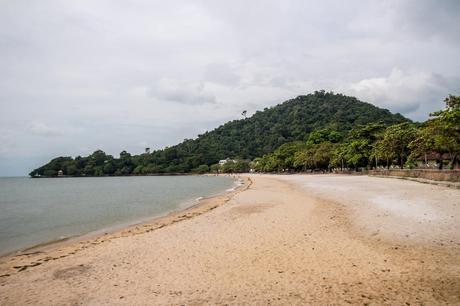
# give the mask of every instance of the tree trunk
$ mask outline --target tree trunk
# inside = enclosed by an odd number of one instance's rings
[[[443,169],[443,160],[442,159],[438,159],[437,162],[439,162],[439,164],[438,169],[441,170]]]
[[[457,158],[458,154],[456,152],[455,154],[451,154],[452,158],[451,157],[451,162],[450,169],[453,170],[454,170],[456,162],[457,162]]]

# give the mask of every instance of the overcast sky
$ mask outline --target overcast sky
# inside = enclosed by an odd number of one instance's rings
[[[250,113],[294,97],[322,89],[348,94],[416,120],[425,120],[429,112],[442,108],[443,98],[449,94],[460,94],[460,1],[395,0],[391,1],[285,1],[170,1],[45,1],[0,0],[0,175],[25,175],[32,169],[59,155],[86,155],[99,148],[115,156],[124,149],[136,154],[148,147],[154,149],[175,144],[185,138],[192,138],[229,120],[240,118],[242,109]]]

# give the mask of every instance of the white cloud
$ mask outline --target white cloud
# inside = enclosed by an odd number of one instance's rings
[[[29,128],[30,132],[33,134],[41,136],[47,136],[45,137],[52,136],[58,136],[62,135],[62,132],[57,128],[53,128],[42,122],[32,122]]]
[[[393,68],[388,76],[364,79],[344,86],[340,89],[350,95],[356,96],[365,101],[368,101],[381,107],[389,109],[395,112],[399,112],[415,119],[424,120],[430,112],[440,109],[443,105],[443,99],[450,93],[455,92],[455,85],[439,74],[423,72],[415,72],[409,73],[397,68]]]

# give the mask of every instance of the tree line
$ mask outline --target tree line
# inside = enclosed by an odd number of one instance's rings
[[[446,105],[445,109],[430,114],[430,118],[422,123],[404,122],[388,126],[384,122],[379,122],[356,126],[347,133],[343,133],[326,128],[311,132],[306,142],[292,142],[284,144],[273,152],[255,159],[252,165],[257,172],[305,171],[312,170],[329,171],[336,169],[349,169],[358,170],[364,168],[369,169],[383,167],[413,168],[427,165],[427,156],[434,157],[439,170],[446,166],[452,169],[458,167],[460,148],[460,97],[451,95],[445,99]]]
[[[229,122],[194,139],[187,139],[177,145],[137,155],[122,151],[117,158],[98,149],[88,156],[66,157],[54,158],[48,163],[30,172],[31,177],[42,176],[51,177],[60,175],[71,176],[111,176],[186,173],[224,172],[229,173],[246,172],[252,169],[265,172],[284,171],[330,170],[338,168],[355,169],[378,166],[414,166],[417,159],[426,154],[438,154],[441,159],[446,154],[452,158],[451,166],[458,162],[458,144],[459,122],[458,97],[450,96],[446,99],[446,109],[435,113],[424,123],[413,123],[399,114],[392,114],[388,111],[360,101],[355,98],[324,91],[318,91],[312,94],[298,97],[259,112],[248,118],[243,114],[243,119]],[[219,165],[219,159],[232,158],[229,162]]]

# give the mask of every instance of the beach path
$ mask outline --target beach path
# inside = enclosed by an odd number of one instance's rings
[[[247,190],[237,193],[226,203],[204,213],[137,235],[123,235],[94,244],[61,258],[54,255],[58,250],[48,250],[45,255],[53,259],[11,274],[4,268],[0,269],[0,305],[103,305],[124,304],[129,305],[274,304],[444,304],[460,304],[460,190],[395,179],[360,176],[318,175],[248,175],[253,184]],[[11,257],[2,258],[2,267],[7,267]]]

